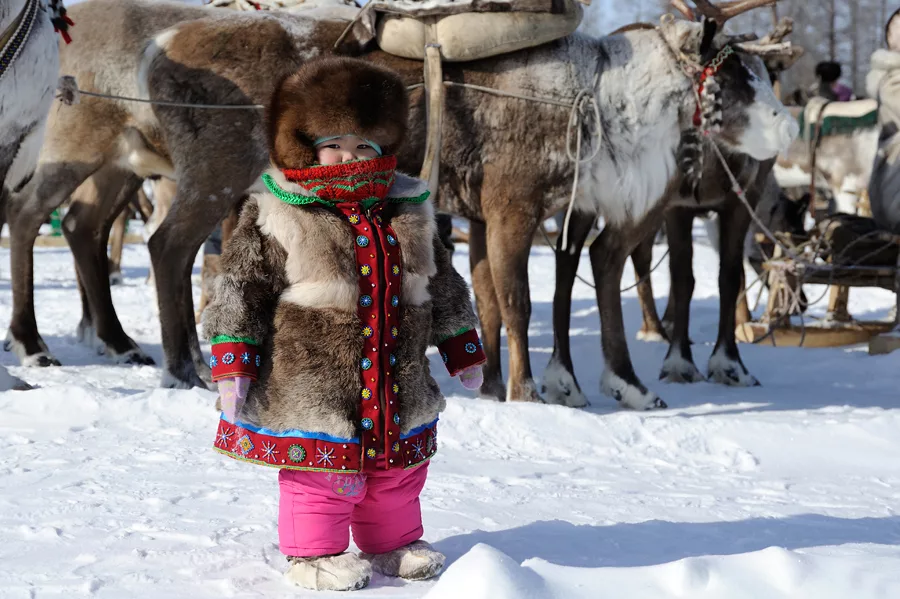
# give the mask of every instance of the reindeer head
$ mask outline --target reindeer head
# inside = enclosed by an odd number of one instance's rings
[[[679,57],[688,75],[694,79],[698,100],[693,124],[699,131],[712,136],[730,150],[761,160],[771,159],[785,149],[798,134],[796,121],[775,95],[761,62],[752,55],[768,55],[776,51],[790,48],[789,44],[748,44],[755,36],[728,36],[721,27],[727,19],[757,7],[774,4],[777,0],[741,0],[713,5],[706,0],[695,0],[695,4],[702,17],[702,21],[680,22],[671,23],[664,35]],[[692,20],[696,14],[681,0],[673,0],[672,4]]]

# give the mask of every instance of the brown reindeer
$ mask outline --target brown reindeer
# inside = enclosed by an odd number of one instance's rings
[[[684,73],[673,49],[697,63],[717,55],[729,41],[710,22],[705,25],[676,21],[654,31],[637,31],[598,40],[576,35],[551,44],[473,63],[445,65],[445,79],[569,101],[600,78],[593,95],[601,114],[602,143],[586,142],[597,158],[581,169],[581,201],[596,205],[614,226],[604,234],[609,264],[603,301],[612,315],[603,321],[605,343],[624,342],[620,310],[616,317],[621,266],[631,249],[622,240],[654,227],[663,213],[658,204],[675,169],[674,150],[694,111],[693,83]],[[472,273],[488,362],[484,392],[500,399],[539,400],[528,357],[527,327],[530,314],[527,273],[530,240],[544,216],[559,209],[571,183],[574,167],[564,151],[569,112],[559,107],[453,87],[447,89],[440,195],[449,210],[473,220],[471,245]],[[114,123],[78,152],[52,136],[27,203],[35,212],[47,211],[105,159],[121,162],[123,142],[144,163],[161,160],[178,179],[178,190],[168,217],[150,240],[151,259],[156,276],[166,358],[164,382],[169,385],[201,384],[206,369],[196,336],[188,276],[194,255],[213,227],[254,183],[267,163],[261,115],[253,110],[209,110],[113,103],[112,109],[86,102],[61,109],[52,130],[81,131],[87,123]],[[347,22],[304,15],[242,14],[216,15],[181,5],[95,0],[76,5],[82,23],[103,22],[89,51],[62,57],[65,71],[94,86],[102,80],[105,92],[131,96],[144,90],[150,99],[219,105],[265,104],[275,83],[305,60],[328,50]],[[719,80],[722,107],[722,143],[760,158],[772,158],[793,133],[781,105],[750,75],[738,53],[725,58]],[[632,407],[651,407],[661,403],[627,375],[630,366],[607,353],[608,389]],[[398,71],[410,85],[421,82],[422,63],[375,52],[365,56]],[[400,160],[406,171],[417,172],[423,153],[423,136],[413,136]],[[510,354],[509,386],[504,388],[500,367],[500,326],[506,324]],[[412,131],[424,131],[424,110],[422,93],[411,93]],[[30,257],[17,272],[18,299],[28,299]],[[124,67],[109,60],[147,46],[146,52]],[[29,250],[31,240],[22,232],[18,257]],[[83,154],[96,157],[88,169]]]

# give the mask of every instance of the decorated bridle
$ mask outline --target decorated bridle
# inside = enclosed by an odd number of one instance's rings
[[[51,18],[51,22],[54,27],[54,31],[61,35],[66,44],[71,43],[72,39],[68,32],[68,28],[75,24],[68,16],[62,0],[50,0]]]
[[[713,59],[703,66],[695,85],[696,106],[692,121],[693,126],[682,133],[677,152],[677,158],[680,168],[684,175],[681,191],[682,195],[696,197],[701,175],[704,153],[704,139],[722,131],[723,123],[721,88],[716,77],[727,59],[735,52],[731,44],[726,44]]]
[[[0,80],[6,74],[25,46],[29,37],[38,18],[41,0],[26,0],[21,12],[0,35]],[[71,38],[67,31],[68,27],[75,24],[66,15],[66,11],[61,0],[51,0],[50,4],[51,14],[51,21],[55,31],[61,34],[66,43],[71,43]]]
[[[725,45],[712,60],[705,65],[698,79],[696,92],[698,100],[693,118],[693,125],[706,135],[720,131],[722,126],[721,103],[721,88],[715,78],[716,74],[720,71],[725,62],[734,52],[732,45]]]

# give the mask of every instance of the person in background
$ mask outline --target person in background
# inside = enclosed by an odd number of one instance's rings
[[[845,102],[855,99],[851,88],[839,82],[839,80],[842,75],[842,69],[839,63],[832,61],[824,61],[817,64],[815,71],[816,76],[818,79],[818,85],[815,95],[819,95],[832,101],[838,101]]]

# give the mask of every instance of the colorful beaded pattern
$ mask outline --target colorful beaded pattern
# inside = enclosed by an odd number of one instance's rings
[[[343,440],[314,436],[292,436],[295,430],[283,435],[228,421],[223,416],[219,421],[214,446],[216,451],[234,459],[272,467],[296,470],[349,473],[363,470],[363,456],[373,460],[381,453],[374,444],[363,448],[360,438]],[[430,459],[436,451],[436,421],[395,439],[390,443],[386,461],[393,460],[389,467],[413,468]]]

